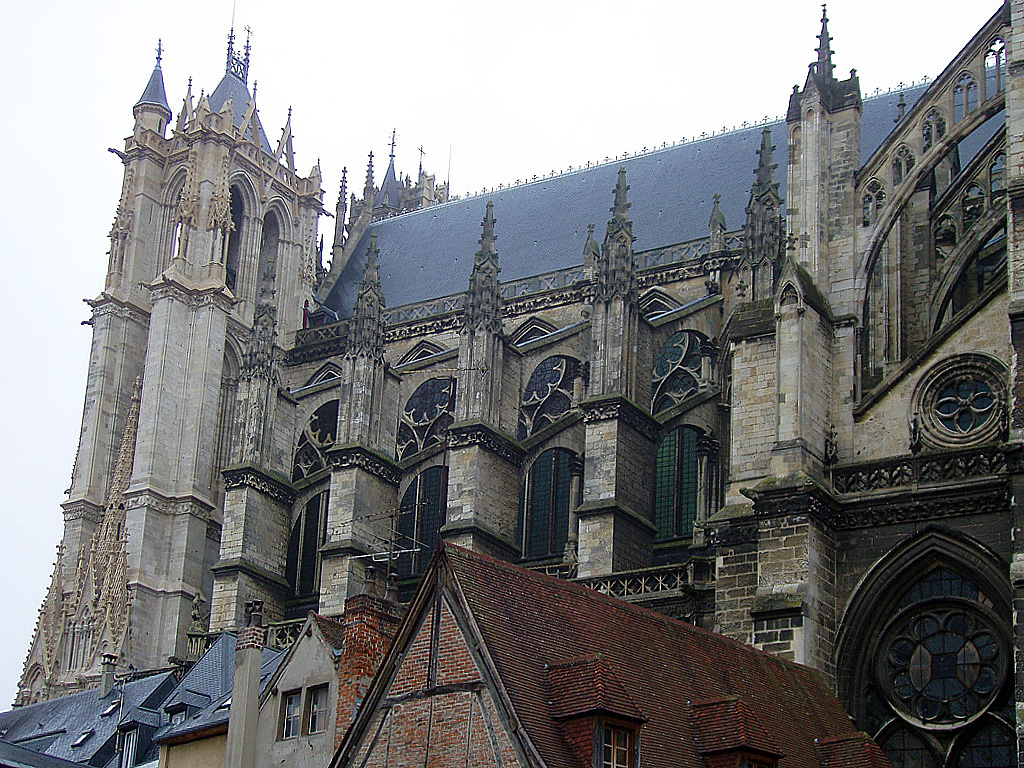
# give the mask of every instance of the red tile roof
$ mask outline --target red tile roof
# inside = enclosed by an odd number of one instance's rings
[[[313,619],[325,640],[330,646],[336,650],[342,649],[344,644],[344,627],[342,623],[314,612],[312,612]]]
[[[890,764],[879,746],[864,733],[860,732],[851,735],[830,738],[820,741],[818,745],[822,768],[890,768]]]
[[[758,720],[782,756],[779,768],[822,768],[825,764],[815,742],[855,734],[849,716],[814,670],[757,651],[738,642],[585,588],[450,545],[440,550],[434,568],[447,565],[463,597],[514,710],[529,737],[548,766],[571,766],[579,763],[554,719],[562,709],[552,701],[548,668],[588,654],[601,657],[628,697],[649,720],[640,730],[643,765],[705,767],[698,748],[697,723],[688,715],[688,703],[737,696]]]
[[[749,750],[779,757],[783,754],[772,737],[739,695],[720,699],[692,702],[689,708],[693,720],[697,749],[703,755],[728,751]]]
[[[604,659],[598,655],[588,654],[566,662],[551,665],[548,670],[552,715],[557,718],[568,718],[590,713],[605,713],[642,722],[648,720]]]

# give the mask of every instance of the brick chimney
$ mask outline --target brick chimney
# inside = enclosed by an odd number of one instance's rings
[[[354,718],[355,710],[362,700],[402,620],[405,609],[394,600],[397,592],[393,587],[394,573],[389,579],[389,587],[385,598],[379,597],[373,565],[367,568],[363,592],[348,599],[341,620],[343,624],[343,646],[339,666],[339,681],[335,741],[337,747]]]
[[[257,599],[245,604],[246,627],[238,631],[234,660],[234,673],[225,758],[225,768],[253,768],[255,764],[259,685],[262,656],[266,633],[263,623],[263,603]]]

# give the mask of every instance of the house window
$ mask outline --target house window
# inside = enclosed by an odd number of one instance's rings
[[[435,466],[422,471],[412,482],[402,498],[397,525],[395,548],[399,553],[395,569],[400,576],[406,577],[418,575],[424,571],[438,543],[440,530],[446,521],[447,497],[447,467]]]
[[[633,765],[632,756],[632,732],[623,728],[605,725],[603,729],[601,764],[602,768],[629,768]]]
[[[567,541],[571,488],[571,469],[574,456],[568,449],[554,448],[543,452],[533,464],[527,483],[524,504],[524,558],[539,558],[563,555]]]
[[[124,736],[124,745],[121,764],[123,768],[130,768],[135,764],[138,741],[138,729],[133,729],[126,732]]]
[[[313,734],[322,732],[327,729],[328,715],[328,687],[325,685],[310,689],[308,699],[309,704],[308,723],[308,733]]]
[[[301,720],[301,691],[292,691],[284,694],[282,705],[282,721],[281,738],[286,739],[293,738],[299,735]]]

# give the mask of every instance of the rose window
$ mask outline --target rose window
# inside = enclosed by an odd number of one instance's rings
[[[939,422],[950,431],[965,434],[969,433],[983,426],[992,416],[995,410],[996,400],[991,388],[985,381],[974,376],[967,375],[958,378],[939,392],[935,407]]]
[[[927,726],[940,727],[956,727],[981,712],[998,692],[1006,674],[1007,656],[990,621],[974,607],[965,605],[932,609],[903,618],[889,629],[883,653],[884,663],[878,665],[881,685],[890,691],[893,702],[905,715]]]

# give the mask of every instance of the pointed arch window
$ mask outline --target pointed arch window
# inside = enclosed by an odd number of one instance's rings
[[[521,513],[521,524],[524,558],[529,559],[560,557],[564,554],[568,536],[569,516],[571,501],[571,476],[575,454],[564,448],[552,448],[540,454],[532,466],[527,480]]]
[[[944,138],[946,131],[946,124],[944,119],[938,110],[933,109],[927,115],[922,125],[922,133],[923,147],[925,151],[929,150],[933,145],[939,142]]]
[[[976,184],[972,184],[965,192],[962,199],[962,204],[963,226],[965,231],[969,229],[973,224],[981,218],[985,208],[985,195],[980,185]]]
[[[579,374],[579,360],[566,356],[553,356],[546,359],[535,368],[528,382],[522,398],[519,428],[519,438],[524,439],[556,421],[568,412],[572,406],[574,380]]]
[[[407,402],[400,419],[397,442],[396,457],[401,460],[433,445],[442,443],[452,420],[455,402],[456,380],[451,377],[429,379],[417,388]]]
[[[994,193],[1005,190],[1006,186],[1005,177],[1005,153],[998,153],[989,165],[990,192]]]
[[[287,556],[285,577],[290,590],[285,607],[285,619],[302,618],[310,611],[318,608],[320,571],[319,548],[325,541],[329,490],[317,494],[307,501],[291,527]]]
[[[411,483],[402,498],[396,528],[395,549],[401,552],[396,561],[395,569],[399,576],[408,577],[419,575],[424,571],[440,539],[440,530],[446,521],[447,495],[447,466],[434,466],[423,471]]]
[[[1005,89],[1007,69],[1005,42],[997,37],[991,44],[985,58],[985,65],[986,99],[990,98]]]
[[[953,122],[959,122],[978,108],[978,88],[977,83],[972,75],[964,72],[959,78],[953,92]]]
[[[230,189],[230,209],[232,229],[228,238],[227,251],[225,258],[226,282],[227,287],[233,291],[236,287],[239,267],[244,217],[244,204],[241,191],[233,185]]]
[[[885,191],[881,184],[877,179],[873,179],[868,183],[865,193],[862,198],[862,225],[867,227],[877,223],[879,215],[884,206],[886,198]]]
[[[280,236],[280,227],[277,215],[272,210],[266,214],[263,222],[262,237],[258,262],[257,289],[257,302],[273,303],[274,299]]]
[[[917,162],[912,152],[905,146],[900,146],[897,151],[893,159],[892,164],[893,181],[894,185],[901,183],[905,176],[909,175]]]
[[[652,413],[658,413],[679,403],[698,390],[704,378],[704,363],[708,342],[706,338],[694,331],[683,330],[675,333],[662,345],[655,360],[652,376]]]
[[[327,451],[335,444],[337,433],[339,400],[331,400],[317,408],[307,422],[299,439],[293,462],[292,481],[294,482],[305,479],[327,467]]]

